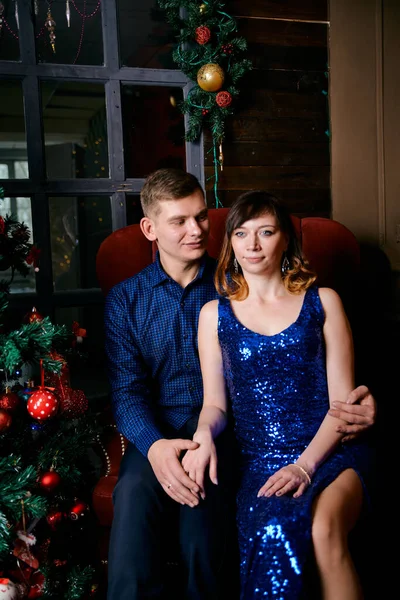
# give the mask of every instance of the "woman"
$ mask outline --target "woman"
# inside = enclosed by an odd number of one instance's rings
[[[216,274],[216,286],[222,298],[207,303],[200,312],[198,339],[204,387],[204,402],[194,440],[200,444],[197,450],[187,452],[181,464],[203,490],[204,469],[208,466],[211,480],[217,485],[217,461],[214,440],[226,425],[228,412],[232,409],[241,458],[241,476],[238,494],[238,522],[241,559],[241,599],[265,598],[294,599],[302,594],[304,565],[312,543],[321,584],[321,595],[324,600],[361,600],[362,590],[348,547],[347,536],[360,516],[367,494],[365,479],[369,464],[368,448],[360,444],[341,445],[340,421],[327,413],[334,400],[343,401],[354,386],[354,357],[351,331],[340,299],[334,290],[315,286],[316,276],[310,270],[301,252],[289,213],[273,196],[261,191],[251,191],[239,197],[228,213],[224,242]]]

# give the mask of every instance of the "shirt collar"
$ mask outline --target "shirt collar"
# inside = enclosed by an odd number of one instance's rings
[[[159,254],[159,251],[157,251],[155,261],[155,269],[153,283],[153,287],[171,279],[162,267]],[[202,279],[210,267],[210,262],[213,262],[206,251],[201,260],[199,271],[193,282]]]

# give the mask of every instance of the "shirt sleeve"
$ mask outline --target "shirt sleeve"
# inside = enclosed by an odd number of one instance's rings
[[[105,332],[105,349],[108,362],[108,371],[111,393],[113,411],[118,431],[124,435],[146,458],[149,449],[152,444],[163,437],[156,424],[151,407],[152,401],[149,383],[150,376],[143,357],[128,325],[129,305],[123,288],[116,286],[109,293],[106,299],[104,316]]]

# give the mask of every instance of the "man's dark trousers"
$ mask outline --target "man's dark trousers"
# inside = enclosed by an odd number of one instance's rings
[[[209,482],[206,488],[206,499],[194,508],[178,504],[167,495],[157,480],[148,460],[130,443],[121,463],[119,478],[113,494],[114,512],[109,551],[108,570],[108,591],[107,600],[139,600],[171,598],[171,591],[166,588],[166,562],[178,553],[180,565],[175,575],[183,592],[182,598],[189,600],[221,600],[228,597],[233,600],[239,597],[239,565],[237,555],[237,538],[234,512],[235,506],[235,483],[233,477],[237,464],[231,432],[224,432],[217,440],[218,462],[218,487]],[[197,425],[197,417],[189,420],[181,430],[165,437],[191,439]],[[174,600],[180,599],[178,585],[174,595]]]

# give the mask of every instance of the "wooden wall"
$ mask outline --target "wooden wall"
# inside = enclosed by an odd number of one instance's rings
[[[223,145],[224,169],[219,173],[218,196],[223,206],[229,206],[241,192],[254,188],[267,190],[283,199],[291,211],[299,216],[331,216],[330,169],[329,118],[327,93],[328,87],[327,69],[328,57],[328,0],[288,0],[280,1],[258,0],[227,0],[226,11],[237,19],[239,32],[248,41],[249,57],[253,63],[253,69],[241,81],[239,98],[235,106],[235,115],[226,121],[226,138]],[[209,206],[215,206],[213,157],[211,137],[205,134],[205,154],[207,199]]]

